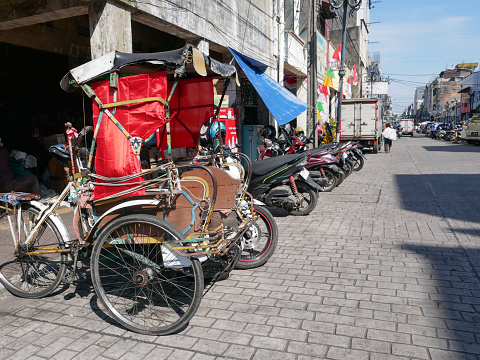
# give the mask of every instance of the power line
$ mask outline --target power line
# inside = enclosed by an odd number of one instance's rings
[[[404,87],[411,88],[415,88],[418,86],[404,84],[400,82],[393,81],[393,83],[398,84],[396,85],[400,85]]]
[[[401,82],[406,84],[415,85],[426,85],[425,82],[419,82],[404,80],[400,79],[390,78],[390,81]]]

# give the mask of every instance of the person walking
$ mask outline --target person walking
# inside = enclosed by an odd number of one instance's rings
[[[384,139],[385,149],[385,153],[390,153],[393,141],[396,140],[396,131],[391,127],[390,123],[387,123],[385,129],[382,134]]]

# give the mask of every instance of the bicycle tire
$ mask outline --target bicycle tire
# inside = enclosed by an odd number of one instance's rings
[[[7,290],[17,296],[27,298],[42,298],[52,293],[58,286],[64,277],[66,270],[67,253],[59,253],[36,255],[15,255],[15,246],[7,215],[3,213],[0,217],[0,281]],[[51,247],[65,250],[65,245],[60,232],[53,221],[48,217],[29,246],[28,252],[39,251],[39,247]],[[20,242],[26,242],[26,232],[32,230],[36,219],[41,210],[28,203],[24,203],[20,205],[21,214],[20,235]],[[23,248],[22,252],[28,251]]]
[[[164,220],[151,215],[134,214],[120,217],[105,226],[94,243],[91,259],[91,270],[92,282],[98,298],[112,317],[127,329],[146,335],[167,335],[178,331],[184,327],[194,315],[198,308],[203,295],[204,281],[199,259],[188,257],[180,257],[185,264],[180,267],[169,267],[165,265],[166,259],[161,251],[166,249],[163,241],[182,241],[185,237],[176,227]]]
[[[254,205],[254,209],[259,218],[253,223],[248,239],[244,234],[245,242],[239,261],[236,266],[236,269],[241,269],[243,270],[256,268],[262,266],[268,261],[275,251],[278,241],[278,228],[274,218],[271,214],[265,207],[258,205]]]

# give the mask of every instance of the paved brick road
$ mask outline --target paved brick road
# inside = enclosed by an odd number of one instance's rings
[[[471,145],[445,143],[417,135],[413,138],[403,138],[395,142],[391,154],[370,155],[363,170],[354,174],[331,194],[321,194],[319,207],[308,217],[276,216],[280,231],[279,246],[275,255],[264,267],[251,271],[234,271],[228,279],[218,282],[207,291],[198,312],[186,329],[177,335],[162,337],[143,336],[121,329],[99,309],[89,281],[87,269],[82,272],[86,278],[78,287],[69,287],[46,299],[28,300],[8,296],[0,299],[0,359],[253,359],[372,359],[480,359],[480,279],[479,275],[480,215],[480,149]]]

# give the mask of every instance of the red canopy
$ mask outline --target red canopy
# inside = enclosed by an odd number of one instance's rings
[[[125,135],[107,116],[103,114],[97,139],[95,158],[95,173],[101,175],[109,177],[119,177],[141,172],[141,167],[137,156],[133,154],[129,140]],[[114,115],[117,120],[131,136],[146,139],[165,123],[165,112],[163,104],[157,101],[137,104],[123,105],[116,108]],[[166,72],[136,75],[119,78],[116,102],[152,97],[160,97],[166,100],[167,94],[167,85]],[[114,90],[110,85],[109,80],[92,83],[92,88],[102,103],[106,104],[115,102],[114,97]],[[130,188],[130,186],[107,187],[103,186],[96,186],[94,192],[94,199],[100,199],[104,197]],[[99,107],[94,102],[93,107],[93,121],[96,128],[99,114]],[[128,195],[130,196],[143,195],[144,189]],[[142,181],[143,177],[139,177],[129,182],[137,182]]]

